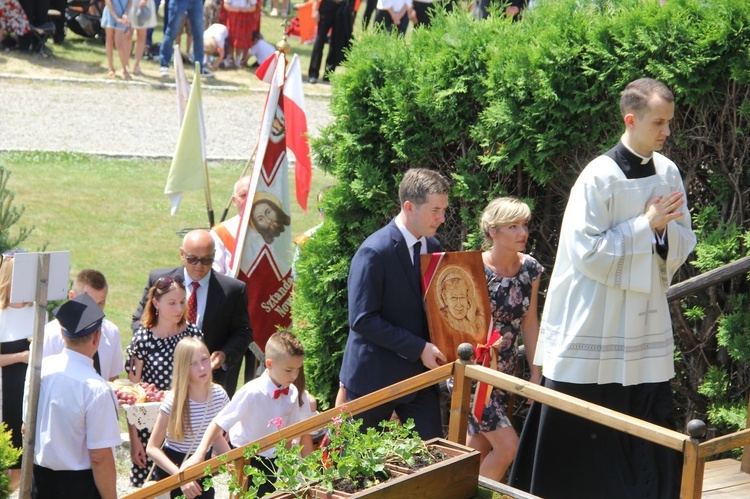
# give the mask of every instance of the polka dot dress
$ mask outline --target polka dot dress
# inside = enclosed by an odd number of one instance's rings
[[[130,373],[130,359],[134,357],[143,361],[143,371],[141,377],[142,382],[152,383],[160,390],[169,390],[171,387],[174,351],[178,342],[182,339],[188,337],[197,337],[203,341],[203,335],[194,324],[188,323],[185,330],[175,335],[164,338],[156,338],[151,329],[141,326],[134,335],[126,351],[127,353],[126,370]],[[146,468],[132,464],[130,475],[131,485],[138,487],[142,486],[152,466],[152,461],[148,459]],[[152,431],[148,429],[138,429],[138,436],[145,450]]]

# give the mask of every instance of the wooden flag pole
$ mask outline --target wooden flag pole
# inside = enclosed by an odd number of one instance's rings
[[[25,428],[23,442],[22,473],[19,497],[24,498],[31,497],[31,492],[35,447],[35,433],[40,386],[42,355],[48,291],[50,263],[50,253],[41,253],[39,257],[37,274],[38,280],[36,287],[34,328],[29,361],[29,379],[26,406]]]
[[[206,198],[207,212],[209,224],[209,229],[214,226],[214,214],[211,200],[209,178],[207,164],[207,162],[204,158],[203,163],[205,175],[206,186],[204,190],[205,196]]]

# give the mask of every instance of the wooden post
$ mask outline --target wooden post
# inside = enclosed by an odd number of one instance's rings
[[[745,473],[750,473],[750,444],[743,447],[743,458],[742,458],[740,470]],[[750,428],[750,398],[749,396],[748,404],[748,408],[746,424],[746,428]]]
[[[474,353],[473,347],[467,343],[462,343],[458,348],[458,352],[459,360],[454,362],[454,383],[451,401],[450,415],[448,437],[449,440],[465,445],[468,423],[468,418],[470,409],[469,405],[471,386],[472,380],[465,375],[465,369],[466,365],[471,363],[471,358]]]
[[[696,419],[689,422],[687,426],[687,431],[691,438],[684,442],[683,457],[683,466],[680,495],[680,499],[700,499],[702,495],[702,487],[705,462],[705,458],[699,457],[698,453],[700,441],[706,434],[706,426],[704,422]]]
[[[19,491],[19,497],[26,498],[31,497],[31,490],[34,460],[36,420],[40,386],[41,367],[43,348],[44,329],[46,322],[46,312],[48,289],[48,282],[50,266],[50,253],[39,253],[35,304],[36,310],[34,322],[34,333],[31,345],[28,378],[29,378],[25,417],[24,448],[22,463],[22,470],[21,483]]]
[[[234,466],[237,479],[241,487],[243,492],[247,492],[248,486],[249,486],[248,477],[244,472],[245,466],[250,464],[249,459],[245,459],[244,454],[243,454],[240,459],[233,461]],[[239,498],[239,493],[233,496],[234,499]]]

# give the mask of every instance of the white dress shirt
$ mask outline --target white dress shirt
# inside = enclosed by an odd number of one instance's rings
[[[202,323],[205,312],[209,283],[211,275],[211,270],[202,279],[198,281],[199,287],[197,290],[197,306],[196,325],[198,329],[202,329]],[[184,269],[184,279],[186,291],[186,298],[189,303],[190,296],[192,295],[193,289],[192,282],[194,281],[188,274],[186,269]]]
[[[399,216],[397,216],[395,220],[395,224],[399,229],[404,237],[409,251],[410,258],[413,265],[414,263],[413,247],[417,242],[421,242],[420,254],[427,254],[426,242],[426,238],[423,236],[418,239],[406,228]]]
[[[66,348],[62,353],[47,358],[42,362],[39,402],[37,415],[36,440],[34,459],[35,464],[57,471],[65,470],[76,471],[91,469],[89,450],[108,448],[113,448],[121,444],[116,398],[109,386],[93,369],[93,359]]]
[[[236,447],[242,446],[279,430],[270,422],[276,418],[281,418],[284,428],[301,421],[301,409],[298,403],[298,391],[294,385],[289,385],[289,393],[274,400],[273,394],[277,387],[268,375],[268,371],[264,371],[262,375],[245,384],[234,396],[229,403],[214,420],[216,424],[229,433],[231,444]],[[273,457],[275,453],[275,447],[260,453],[265,457]]]

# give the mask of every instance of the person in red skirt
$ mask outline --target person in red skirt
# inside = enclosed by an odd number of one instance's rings
[[[224,0],[224,8],[227,12],[227,27],[229,32],[230,48],[231,57],[236,67],[241,67],[246,65],[249,54],[249,50],[253,44],[253,40],[252,36],[254,32],[259,31],[260,25],[260,9],[257,0]]]

